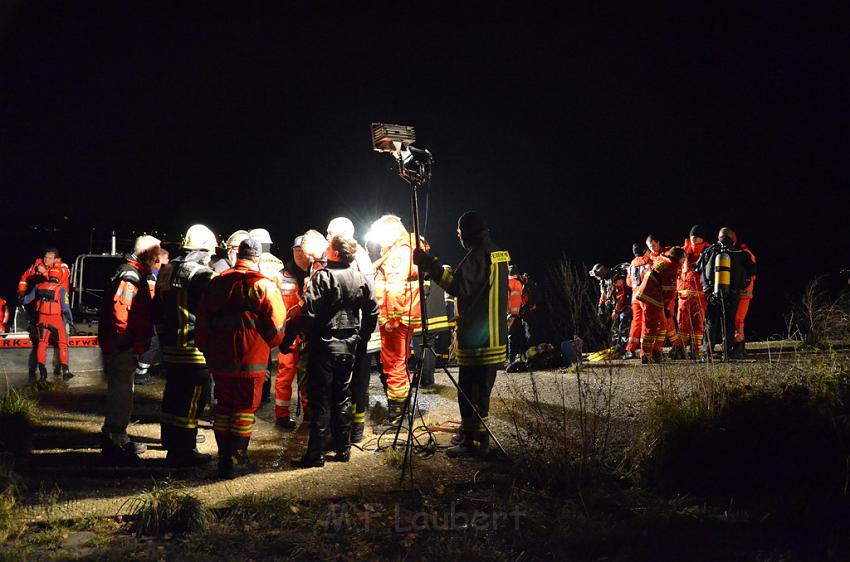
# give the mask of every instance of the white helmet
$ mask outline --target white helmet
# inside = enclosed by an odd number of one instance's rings
[[[261,228],[256,228],[249,231],[249,236],[262,244],[273,244],[270,235],[267,229]]]
[[[250,237],[250,235],[248,231],[240,229],[232,233],[228,238],[225,243],[226,247],[238,247],[241,242],[246,239]]]
[[[187,231],[183,241],[182,248],[188,250],[204,250],[210,252],[214,252],[217,245],[217,241],[213,232],[207,227],[201,224],[194,224]]]
[[[354,238],[355,228],[352,222],[347,217],[336,217],[328,223],[327,232],[328,239],[329,239],[336,235],[339,235],[348,238]]]

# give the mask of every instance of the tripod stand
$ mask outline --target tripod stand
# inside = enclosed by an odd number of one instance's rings
[[[418,202],[418,192],[427,185],[430,178],[430,152],[426,158],[418,159],[412,163],[414,167],[410,170],[406,167],[403,155],[399,152],[397,158],[399,174],[410,186],[410,209],[417,249],[421,247]],[[418,408],[419,391],[421,380],[422,361],[417,368],[418,372],[414,378],[417,382],[409,392],[405,400],[400,421],[395,433],[392,446],[395,448],[398,444],[402,428],[406,425],[407,434],[400,478],[403,480],[408,473],[412,477],[412,447],[414,436],[414,422]],[[422,334],[421,355],[424,359],[426,352],[436,356],[429,333],[428,318],[424,286],[424,271],[419,266],[418,275],[419,302],[422,325]],[[506,455],[505,449],[501,445],[469,398],[445,366],[443,370],[457,390],[459,395],[466,402],[501,452]]]

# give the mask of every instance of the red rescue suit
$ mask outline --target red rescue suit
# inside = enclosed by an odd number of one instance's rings
[[[744,327],[750,303],[753,297],[753,293],[756,277],[755,275],[750,278],[748,286],[739,291],[739,299],[735,321],[735,342],[742,343],[746,341]],[[739,247],[749,254],[754,264],[757,261],[754,255],[747,245],[742,243]]]
[[[508,276],[508,285],[509,289],[508,296],[508,313],[509,317],[519,316],[521,308],[524,303],[528,299],[523,296],[524,287],[518,276],[514,275]]]
[[[271,348],[278,345],[283,340],[286,312],[280,292],[275,282],[252,268],[249,260],[238,260],[234,267],[211,280],[199,304],[196,318],[195,345],[204,353],[209,370],[215,378],[215,393],[217,401],[213,427],[218,443],[226,443],[229,437],[249,439],[254,425],[254,413],[259,406]]]
[[[704,333],[704,323],[706,312],[706,298],[701,288],[700,274],[694,270],[702,251],[710,245],[706,241],[694,246],[689,237],[682,246],[685,252],[685,259],[682,265],[681,272],[677,280],[678,306],[678,324],[679,334],[683,345],[690,344],[691,355],[695,355],[700,351]]]
[[[635,352],[639,349],[643,324],[643,309],[641,303],[637,298],[638,294],[637,290],[640,286],[645,275],[651,267],[653,261],[648,252],[641,256],[635,257],[630,263],[627,274],[626,283],[632,290],[631,300],[632,318],[630,327],[629,338],[626,348],[627,351]]]
[[[9,321],[9,309],[5,300],[0,297],[0,333],[6,333],[6,326]]]
[[[38,258],[21,276],[18,285],[17,294],[22,297],[32,290],[35,285],[47,280],[47,268],[44,264],[42,259]],[[67,265],[62,262],[60,258],[56,258],[50,269],[55,269],[59,274],[59,283],[65,290],[67,304],[70,297],[70,271]]]
[[[679,269],[671,259],[662,255],[653,265],[649,272],[645,275],[637,291],[636,299],[641,302],[643,309],[643,321],[641,333],[641,358],[651,359],[653,354],[662,352],[664,339],[669,336],[665,313],[665,309],[669,310],[669,302],[675,299],[675,289],[676,279],[679,273]]]
[[[37,361],[39,365],[44,366],[46,361],[46,351],[48,346],[52,344],[57,346],[59,354],[59,361],[61,365],[68,367],[68,341],[63,313],[70,313],[66,300],[67,296],[64,288],[60,283],[51,280],[39,283],[24,299],[25,305],[35,300],[35,309],[38,316],[37,327],[39,337],[37,347]],[[58,279],[58,275],[52,278]]]
[[[418,272],[412,261],[412,251],[415,246],[415,239],[412,235],[405,233],[374,262],[375,276],[375,296],[379,306],[379,319],[381,338],[381,361],[387,381],[387,399],[399,402],[406,400],[410,387],[409,375],[407,368],[413,331],[421,325],[421,315],[419,299]]]

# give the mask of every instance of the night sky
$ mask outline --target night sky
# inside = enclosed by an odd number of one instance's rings
[[[401,215],[409,225],[407,187],[395,176],[391,157],[371,152],[370,122],[414,124],[420,147],[431,149],[436,159],[425,232],[437,254],[451,262],[463,255],[453,234],[457,215],[476,208],[490,221],[494,239],[509,251],[520,268],[539,274],[562,253],[588,264],[628,261],[632,244],[654,231],[667,243],[681,243],[694,223],[715,232],[730,225],[758,256],[759,276],[749,325],[751,338],[782,331],[787,302],[812,277],[850,268],[848,156],[850,145],[850,22],[846,10],[768,2],[762,7],[697,7],[685,1],[676,10],[593,8],[589,11],[518,4],[380,3],[367,8],[308,2],[277,2],[272,10],[239,3],[224,9],[207,2],[128,7],[131,3],[5,2],[0,12],[0,165],[7,257],[0,271],[0,295],[12,298],[16,279],[47,242],[58,245],[66,257],[87,249],[91,234],[99,251],[107,249],[110,228],[127,238],[134,232],[155,230],[175,240],[192,223],[203,222],[224,237],[237,228],[268,227],[276,244],[275,253],[286,259],[292,237],[311,226],[323,231],[330,217],[352,217],[361,236],[369,222],[386,211]]]

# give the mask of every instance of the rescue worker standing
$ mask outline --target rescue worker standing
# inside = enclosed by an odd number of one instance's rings
[[[275,384],[275,409],[276,425],[287,430],[295,429],[296,423],[290,412],[290,407],[292,395],[292,386],[296,377],[300,354],[301,337],[296,337],[285,349],[282,343],[278,357],[278,368]],[[281,280],[281,290],[288,322],[300,315],[305,281],[309,277],[310,261],[302,247],[304,236],[299,236],[294,239],[292,250],[293,257],[283,268]]]
[[[158,239],[145,235],[136,239],[133,253],[125,256],[125,263],[119,266],[113,277],[102,306],[99,327],[99,339],[107,382],[106,413],[103,428],[103,461],[108,464],[130,464],[138,462],[138,455],[147,450],[145,445],[131,441],[126,433],[133,407],[133,384],[138,355],[142,354],[149,348],[151,339],[154,333],[151,306],[152,301],[146,278],[158,258],[160,248]]]
[[[684,250],[680,247],[675,247],[670,249],[666,255],[662,255],[653,263],[652,267],[645,275],[637,291],[636,299],[642,303],[643,322],[641,334],[641,360],[643,364],[661,362],[663,345],[667,331],[667,320],[670,314],[669,301],[675,299],[675,285],[684,255]]]
[[[525,351],[524,338],[524,331],[520,315],[523,303],[523,295],[524,287],[519,275],[519,268],[515,265],[511,265],[509,269],[508,284],[509,288],[508,297],[508,362],[511,363],[521,354]]]
[[[484,456],[489,450],[489,437],[484,426],[475,414],[476,410],[486,424],[489,413],[490,397],[498,369],[506,360],[507,332],[505,322],[507,311],[509,253],[501,250],[491,241],[488,226],[477,211],[468,211],[459,218],[457,232],[461,244],[468,252],[453,271],[444,269],[438,259],[419,249],[414,252],[415,263],[430,274],[433,279],[450,294],[457,296],[459,313],[457,324],[459,378],[458,385],[466,398],[459,393],[458,399],[462,421],[463,437],[459,444],[447,450],[448,456]]]
[[[611,323],[610,336],[611,346],[617,356],[622,356],[625,351],[625,347],[628,342],[628,337],[631,320],[631,311],[627,304],[631,299],[631,288],[626,284],[627,269],[628,265],[624,263],[617,266],[610,270],[602,264],[596,264],[589,272],[590,276],[598,280],[600,295],[597,313],[603,323],[610,318]]]
[[[9,322],[9,309],[6,301],[0,296],[0,333],[5,333],[7,330],[7,326]]]
[[[39,336],[37,351],[37,367],[42,381],[47,380],[47,371],[45,363],[47,347],[52,343],[57,346],[59,356],[60,372],[63,379],[68,380],[74,376],[69,372],[68,361],[68,339],[65,326],[73,322],[65,288],[59,283],[63,273],[59,267],[53,266],[46,273],[47,280],[36,285],[31,292],[24,297],[23,302],[24,306],[35,301],[35,311],[37,315],[36,325]]]
[[[735,342],[736,350],[740,355],[744,355],[746,342],[745,329],[745,322],[749,307],[753,297],[754,287],[756,275],[753,275],[747,285],[739,291],[739,301],[736,313],[735,324]],[[756,259],[753,253],[746,244],[737,242],[737,235],[733,234],[733,238],[740,249],[749,254],[754,265],[756,263]]]
[[[18,284],[17,293],[20,300],[38,284],[47,280],[46,274],[50,268],[58,268],[60,275],[59,283],[64,288],[66,296],[66,304],[69,304],[70,292],[70,271],[67,265],[62,262],[57,247],[48,247],[43,253],[42,258],[38,259],[22,274]],[[37,326],[37,313],[32,302],[24,307],[27,313],[28,321],[27,329],[32,344],[32,348],[28,361],[29,376],[31,380],[35,378],[37,359],[36,355],[39,339],[39,332]],[[66,334],[70,329],[70,324],[66,329]]]
[[[262,245],[262,253],[260,257],[259,270],[262,274],[274,280],[279,285],[280,277],[280,273],[284,266],[283,262],[276,256],[270,252],[273,243],[269,233],[265,228],[254,228],[249,231],[249,236],[253,239],[257,240]],[[265,379],[262,390],[261,403],[265,403],[269,401],[271,396],[272,376],[277,373],[279,367],[277,358],[278,354],[278,349],[273,349],[268,359],[268,366]]]
[[[632,247],[634,258],[630,263],[627,271],[626,284],[632,289],[631,300],[632,316],[629,333],[629,337],[623,359],[632,359],[637,356],[640,348],[641,334],[643,323],[643,307],[637,298],[638,294],[637,290],[640,285],[645,274],[652,267],[652,259],[645,244],[636,242]]]
[[[680,337],[684,345],[690,345],[689,358],[697,359],[701,351],[704,332],[704,323],[706,311],[706,302],[699,275],[694,268],[702,253],[709,245],[704,239],[702,228],[696,225],[691,228],[688,239],[683,244],[686,259],[682,262],[682,269],[677,281],[678,305],[678,327]]]
[[[393,424],[400,421],[410,387],[408,361],[413,331],[421,325],[421,313],[419,301],[418,274],[412,263],[412,250],[415,245],[414,235],[409,234],[397,216],[385,215],[374,223],[373,228],[378,234],[382,255],[375,263],[375,295],[380,309],[381,351],[380,357],[387,384],[388,423]]]
[[[371,371],[371,359],[367,354],[367,348],[370,337],[360,339],[356,352],[351,384],[353,417],[351,435],[351,440],[354,444],[362,441],[365,425],[365,420],[368,407],[368,390]],[[358,243],[351,267],[363,274],[366,278],[374,296],[374,283],[375,271],[367,250]],[[329,241],[336,235],[356,240],[354,224],[347,217],[336,217],[329,222],[327,229],[327,237]]]
[[[311,344],[308,366],[307,383],[311,422],[307,451],[301,459],[292,461],[294,467],[319,467],[324,465],[323,442],[328,431],[332,436],[332,447],[335,452],[334,461],[347,462],[350,457],[350,436],[352,415],[350,386],[356,351],[361,340],[367,339],[374,329],[378,316],[378,307],[368,280],[364,274],[351,266],[357,252],[357,242],[336,234],[330,241],[327,254],[327,266],[314,273],[305,292],[302,315],[286,326],[288,334],[305,331]]]
[[[678,333],[676,326],[676,299],[674,293],[674,297],[665,303],[669,310],[664,317],[665,328],[661,343],[659,345],[663,348],[664,339],[668,340],[672,348],[670,355],[671,359],[683,359],[685,356],[683,343]],[[656,235],[651,234],[646,237],[646,243],[653,263],[670,250],[670,246],[663,246]],[[676,287],[674,278],[672,286],[668,288],[675,293]]]
[[[713,353],[714,345],[720,343],[729,353],[729,358],[738,358],[743,354],[735,346],[734,339],[735,318],[738,306],[740,291],[748,286],[751,279],[756,273],[756,267],[750,255],[735,244],[733,231],[725,227],[718,232],[718,241],[704,251],[696,267],[701,274],[702,287],[708,301],[706,321],[706,335],[704,346],[706,360],[711,360]]]
[[[199,453],[196,448],[198,417],[203,411],[209,396],[210,377],[205,358],[195,345],[194,338],[196,314],[201,297],[215,274],[208,266],[216,245],[215,234],[205,226],[197,224],[189,228],[184,239],[182,255],[162,266],[157,278],[154,310],[158,336],[162,346],[166,380],[162,404],[161,427],[161,443],[167,451],[166,464],[176,468],[192,466],[209,462],[212,456]]]
[[[250,463],[247,452],[254,425],[254,414],[259,405],[270,352],[283,338],[286,312],[280,292],[274,282],[259,272],[259,264],[262,248],[259,242],[249,238],[240,243],[235,267],[212,279],[202,297],[198,307],[195,330],[195,345],[203,352],[215,382],[215,417],[213,426],[219,451],[218,475],[224,478],[233,478],[256,471],[256,467]]]

